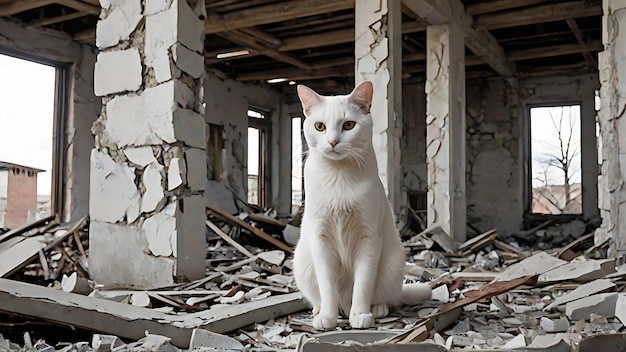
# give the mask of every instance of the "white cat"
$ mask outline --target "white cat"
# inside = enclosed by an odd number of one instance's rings
[[[304,122],[304,133],[310,151],[304,167],[305,203],[300,238],[294,254],[294,274],[298,288],[313,307],[313,324],[316,329],[331,329],[336,327],[339,309],[349,318],[352,328],[367,328],[372,326],[376,319],[387,315],[390,307],[401,304],[415,304],[431,297],[432,290],[429,285],[422,283],[403,285],[403,270],[405,266],[405,253],[394,224],[393,215],[378,174],[377,162],[372,144],[373,122],[370,113],[373,91],[372,82],[366,81],[358,85],[349,96],[320,96],[308,87],[299,85],[298,92],[306,118]]]

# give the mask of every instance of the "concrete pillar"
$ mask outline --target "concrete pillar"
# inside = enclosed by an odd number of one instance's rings
[[[598,62],[601,87],[600,93],[601,107],[598,115],[602,141],[602,161],[601,174],[598,181],[599,191],[599,199],[602,221],[601,227],[596,234],[596,241],[601,243],[607,236],[610,240],[609,256],[618,258],[623,262],[626,256],[626,189],[624,179],[626,167],[626,59],[626,2],[622,0],[603,0],[603,37],[604,51],[599,53]]]
[[[464,241],[466,237],[466,185],[465,172],[466,168],[465,145],[466,136],[465,127],[465,96],[464,33],[460,27],[452,24],[442,24],[427,26],[427,45],[426,90],[427,98],[426,125],[427,130],[426,143],[428,178],[428,192],[427,197],[429,225],[438,224],[457,241]]]
[[[400,140],[402,132],[402,124],[401,35],[401,23],[402,17],[400,1],[382,0],[355,1],[355,84],[369,79],[374,85],[374,93],[371,112],[373,119],[373,144],[377,159],[380,178],[384,186],[395,213],[397,214],[401,206],[401,193],[402,173],[400,163]]]
[[[97,283],[115,286],[149,288],[168,286],[180,280],[192,280],[205,277],[205,227],[206,139],[203,102],[204,63],[202,53],[204,45],[203,20],[206,16],[204,0],[176,0],[172,1],[142,0],[121,1],[101,1],[103,9],[96,33],[96,43],[100,50],[95,67],[95,93],[102,98],[103,106],[101,114],[92,129],[95,135],[95,147],[91,153],[90,196],[90,275]]]

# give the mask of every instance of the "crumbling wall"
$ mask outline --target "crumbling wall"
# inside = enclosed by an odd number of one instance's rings
[[[11,21],[0,19],[0,48],[22,56],[31,57],[47,60],[68,66],[69,71],[68,94],[68,109],[64,122],[64,144],[61,151],[65,164],[61,177],[64,197],[62,209],[57,209],[62,215],[63,221],[76,220],[88,213],[89,186],[89,152],[94,142],[90,129],[97,117],[101,106],[100,100],[96,98],[93,92],[93,72],[95,60],[95,49],[87,45],[82,45],[72,40],[70,36],[63,32],[33,27],[27,27]]]
[[[626,2],[615,0],[603,0],[604,13],[603,20],[603,38],[604,50],[598,56],[601,85],[600,95],[601,101],[601,107],[598,115],[599,119],[602,142],[602,170],[599,178],[600,190],[600,204],[602,220],[601,228],[596,232],[595,239],[597,244],[610,240],[609,256],[618,258],[623,263],[626,258],[626,235],[623,229],[626,223],[626,187],[624,183],[624,174],[626,170],[622,165],[626,165],[625,155],[626,127],[624,118],[626,114],[626,56]]]
[[[247,192],[247,136],[248,120],[247,111],[249,107],[256,107],[269,112],[272,123],[271,143],[271,168],[269,177],[273,179],[277,178],[279,173],[290,172],[291,164],[289,155],[279,155],[279,143],[288,143],[279,139],[278,127],[281,116],[281,95],[271,89],[248,85],[221,77],[220,72],[209,72],[205,80],[205,116],[208,130],[212,125],[223,126],[223,149],[219,151],[209,151],[208,160],[208,180],[205,192],[208,204],[214,205],[234,213],[237,209],[231,189],[245,199]],[[216,175],[215,160],[218,152],[221,156],[222,171],[220,175]],[[277,199],[274,195],[279,191],[274,186],[270,194],[270,201]],[[282,183],[279,187],[290,187]]]
[[[593,104],[594,91],[598,86],[598,75],[589,74],[567,77],[546,77],[520,80],[517,92],[503,79],[473,80],[467,82],[466,97],[467,167],[466,171],[467,189],[467,221],[481,230],[496,228],[503,235],[514,233],[522,228],[526,202],[524,193],[526,185],[524,157],[529,157],[525,149],[529,147],[525,138],[528,126],[526,122],[528,105],[536,104],[576,102],[581,103],[581,112],[585,124],[593,123],[594,112],[589,110],[589,104]],[[401,143],[402,151],[403,191],[408,192],[427,192],[427,182],[425,142],[425,117],[424,84],[403,84],[403,134]],[[594,190],[593,160],[582,161],[588,165],[590,175],[585,178],[587,190]],[[588,149],[594,147],[593,137],[583,137]],[[587,196],[594,197],[593,191],[589,191]],[[593,150],[584,153],[595,154]]]
[[[466,172],[467,184],[467,221],[479,229],[485,231],[495,227],[503,236],[517,231],[522,227],[523,204],[520,181],[520,170],[522,163],[519,162],[521,138],[524,134],[521,130],[521,110],[515,99],[510,96],[511,92],[503,79],[469,81],[466,93],[467,142],[466,146],[467,164]]]

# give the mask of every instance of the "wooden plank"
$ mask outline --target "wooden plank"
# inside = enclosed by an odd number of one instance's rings
[[[581,46],[587,46],[587,40],[584,36],[583,33],[578,26],[575,19],[567,19],[566,21],[572,32]],[[597,67],[596,61],[589,51],[585,51],[581,53],[591,67]]]
[[[237,226],[244,228],[259,237],[279,248],[289,253],[293,253],[293,249],[286,244],[278,240],[266,233],[262,230],[255,227],[219,208],[207,204],[206,208],[221,218]]]
[[[55,219],[55,214],[28,224],[23,225],[8,232],[4,234],[0,235],[0,242],[2,242],[6,239],[19,234],[23,233],[32,229],[37,228],[46,224],[46,223]]]
[[[466,13],[463,4],[458,0],[441,1],[435,0],[402,0],[405,5],[419,15],[429,24],[451,23],[462,28],[465,34],[465,45],[500,75],[506,78],[517,76],[517,70],[514,64],[508,61],[504,54],[504,51],[495,38],[488,32],[475,30],[472,25],[472,17]]]
[[[2,260],[0,260],[0,277],[4,277],[10,275],[24,265],[37,257],[39,251],[46,247],[45,243],[43,242],[44,236],[40,234],[40,236],[29,237],[16,244],[10,248],[2,252]]]
[[[570,44],[545,47],[536,47],[523,50],[518,50],[510,53],[506,56],[512,61],[519,61],[529,59],[543,58],[548,57],[593,51],[603,51],[603,46],[600,40],[595,40],[583,46],[579,44]]]
[[[214,332],[223,333],[257,322],[264,322],[270,319],[307,309],[301,293],[295,293],[273,296],[266,299],[184,315],[170,315],[151,309],[69,293],[49,288],[0,278],[0,311],[8,312],[72,325],[130,339],[137,340],[145,336],[145,331],[156,334],[172,337],[172,343],[180,348],[188,348],[192,330],[196,328],[206,329]]]
[[[72,13],[54,17],[46,17],[33,20],[28,22],[27,25],[32,26],[44,26],[57,23],[63,22],[82,17],[86,16],[88,14],[78,11]]]
[[[86,221],[86,216],[77,222],[65,233],[57,237],[50,243],[46,245],[43,241],[44,237],[43,235],[29,237],[19,243],[4,251],[3,252],[3,258],[7,257],[6,261],[4,258],[0,263],[0,277],[6,277],[21,269],[36,257],[39,251],[43,249],[44,251],[52,248],[58,245],[68,237]]]
[[[585,0],[581,1],[574,1],[534,7],[526,9],[514,10],[477,16],[474,22],[474,27],[478,30],[487,30],[513,27],[540,23],[551,22],[573,18],[597,16],[602,14],[602,8],[601,1],[595,0],[590,1]]]
[[[78,11],[97,16],[100,14],[101,7],[92,5],[83,1],[77,0],[56,0],[55,2],[74,9]]]
[[[306,1],[291,1],[254,7],[254,8],[235,11],[222,15],[210,12],[205,22],[205,34],[218,33],[243,28],[284,21],[336,11],[350,9],[354,7],[355,0],[308,0]]]
[[[215,224],[209,220],[206,220],[207,227],[208,226],[220,237],[234,247],[240,252],[250,258],[256,258],[256,256],[250,252],[244,247],[229,236],[226,234],[221,230]]]
[[[12,16],[19,13],[48,5],[57,2],[54,0],[17,0],[3,4],[0,4],[0,17]]]
[[[458,249],[461,251],[464,251],[470,248],[477,243],[490,236],[496,232],[496,229],[492,229],[478,235],[467,241],[459,245]]]
[[[472,15],[476,15],[488,13],[501,11],[505,10],[539,4],[548,1],[546,0],[497,0],[493,1],[469,4],[466,7],[466,12]]]

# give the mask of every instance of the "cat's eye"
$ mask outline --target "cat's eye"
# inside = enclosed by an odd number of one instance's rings
[[[316,122],[314,125],[315,129],[318,131],[324,131],[326,128],[325,124],[321,122]]]
[[[343,129],[346,130],[350,130],[354,128],[356,124],[356,122],[354,121],[347,121],[343,123]]]

